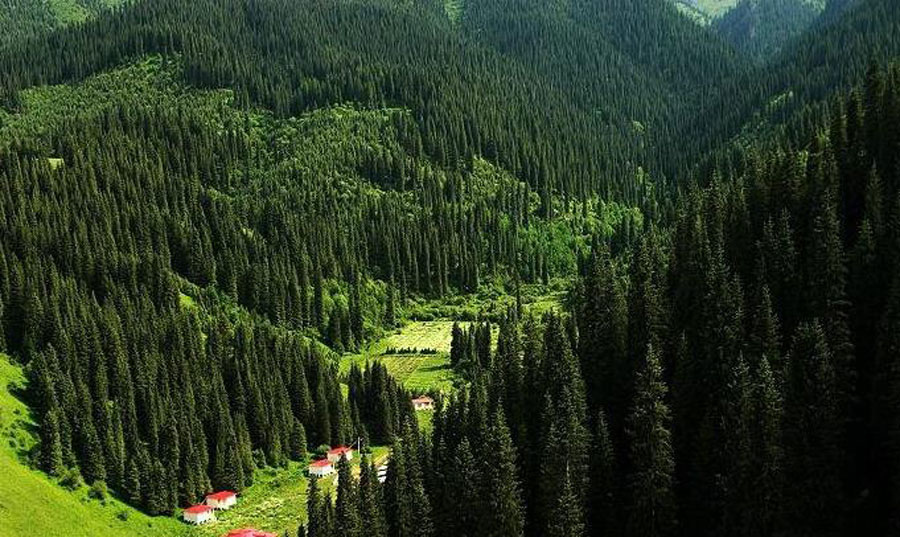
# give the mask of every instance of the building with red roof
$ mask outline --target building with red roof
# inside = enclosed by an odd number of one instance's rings
[[[205,504],[213,508],[225,510],[229,509],[237,503],[237,496],[235,492],[231,491],[221,491],[210,494],[205,497]]]
[[[327,452],[327,459],[333,463],[338,462],[342,456],[346,456],[347,460],[352,460],[353,456],[353,452],[352,448],[345,446],[339,446],[332,449]]]
[[[311,463],[308,468],[309,475],[317,477],[323,477],[331,474],[335,472],[333,464],[329,459],[321,459]]]
[[[187,522],[197,525],[206,523],[215,520],[215,512],[213,508],[207,505],[195,505],[185,509],[183,513],[183,519]]]

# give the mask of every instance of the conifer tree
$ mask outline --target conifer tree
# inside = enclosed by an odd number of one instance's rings
[[[307,518],[306,531],[307,537],[329,537],[327,530],[321,517],[321,506],[322,500],[317,478],[310,476],[307,491],[307,502],[306,506]]]
[[[356,482],[351,472],[350,463],[343,455],[338,463],[338,481],[337,496],[335,508],[335,529],[338,535],[345,537],[359,537],[363,528],[358,509],[358,503]]]
[[[652,345],[648,345],[646,357],[636,377],[635,396],[627,422],[627,428],[630,441],[630,471],[626,479],[629,495],[627,534],[633,536],[652,537],[670,535],[675,525],[673,486],[674,462],[669,425],[669,412],[665,399],[667,389],[663,381],[659,355]]]
[[[784,479],[784,462],[782,440],[783,403],[774,374],[767,360],[761,360],[756,368],[753,383],[753,418],[751,422],[753,427],[751,436],[753,459],[752,466],[756,477],[752,481],[752,506],[749,510],[748,534],[756,536],[772,535],[780,529]]]
[[[565,469],[562,481],[562,488],[556,503],[553,508],[549,522],[547,535],[551,537],[580,537],[584,535],[585,528],[580,501],[572,484],[568,469]]]
[[[358,500],[359,504],[359,514],[363,524],[366,535],[372,537],[386,537],[386,526],[383,509],[380,486],[378,480],[377,471],[372,460],[365,456],[360,465],[360,476]]]
[[[801,535],[832,535],[839,526],[842,505],[839,472],[839,423],[834,365],[823,328],[816,322],[800,324],[794,337],[785,373],[785,446],[788,508],[793,515],[792,526]]]
[[[587,498],[587,527],[591,535],[615,535],[620,532],[618,516],[620,508],[618,500],[617,469],[615,459],[615,453],[604,412],[600,410],[595,421],[595,431],[593,437],[592,455],[590,459],[590,471],[589,488]]]
[[[487,486],[485,491],[489,499],[484,519],[479,520],[480,532],[490,537],[519,537],[523,535],[524,524],[522,500],[518,481],[515,450],[510,433],[506,425],[502,411],[498,409],[492,415],[485,451],[492,454],[486,469],[487,475]]]

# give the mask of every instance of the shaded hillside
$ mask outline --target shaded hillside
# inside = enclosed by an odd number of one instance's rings
[[[779,53],[787,42],[798,36],[814,23],[822,11],[823,6],[804,0],[744,0],[714,23],[717,31],[741,52],[757,61],[762,61]]]
[[[736,137],[749,127],[759,139],[769,137],[788,126],[795,132],[789,135],[805,138],[813,126],[822,120],[829,100],[836,92],[845,91],[863,77],[873,62],[883,62],[900,55],[900,13],[892,0],[859,0],[832,24],[815,27],[795,40],[780,54],[766,65],[749,71],[729,82],[726,91],[710,100],[704,111],[680,134],[692,154],[702,154],[723,147],[721,139],[724,132]]]

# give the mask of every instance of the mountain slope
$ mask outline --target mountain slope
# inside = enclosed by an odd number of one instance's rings
[[[744,54],[758,61],[775,56],[787,42],[798,36],[816,21],[824,7],[821,3],[804,0],[743,0],[714,23],[716,30]]]
[[[0,26],[6,30],[0,35],[0,49],[5,44],[26,38],[68,24],[82,22],[106,9],[120,5],[127,0],[8,0],[0,5]]]
[[[41,537],[49,535],[64,535],[72,537],[97,537],[103,535],[112,535],[118,537],[158,537],[187,535],[187,530],[183,525],[168,517],[151,518],[117,500],[111,498],[102,502],[88,497],[87,488],[83,485],[75,492],[66,491],[53,479],[24,465],[21,460],[34,445],[33,432],[35,428],[29,409],[16,397],[24,391],[25,377],[20,367],[12,363],[7,355],[0,353],[0,434],[4,438],[0,450],[0,522],[0,527],[6,534],[24,537]]]

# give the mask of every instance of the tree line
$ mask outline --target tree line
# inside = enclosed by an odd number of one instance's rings
[[[692,189],[679,206],[679,216],[671,228],[652,228],[632,251],[617,257],[598,239],[562,314],[550,312],[539,320],[511,309],[501,323],[495,347],[487,324],[454,328],[451,357],[470,377],[468,386],[437,402],[432,435],[404,436],[395,447],[399,469],[415,468],[401,503],[388,481],[381,504],[387,535],[613,535],[636,536],[715,535],[893,535],[898,529],[898,424],[900,393],[897,338],[900,191],[896,169],[899,71],[872,69],[865,84],[841,100],[840,113],[822,126],[809,146],[747,153],[743,169],[721,171],[708,187]],[[314,531],[344,536],[338,523]],[[401,513],[414,513],[409,527]]]

